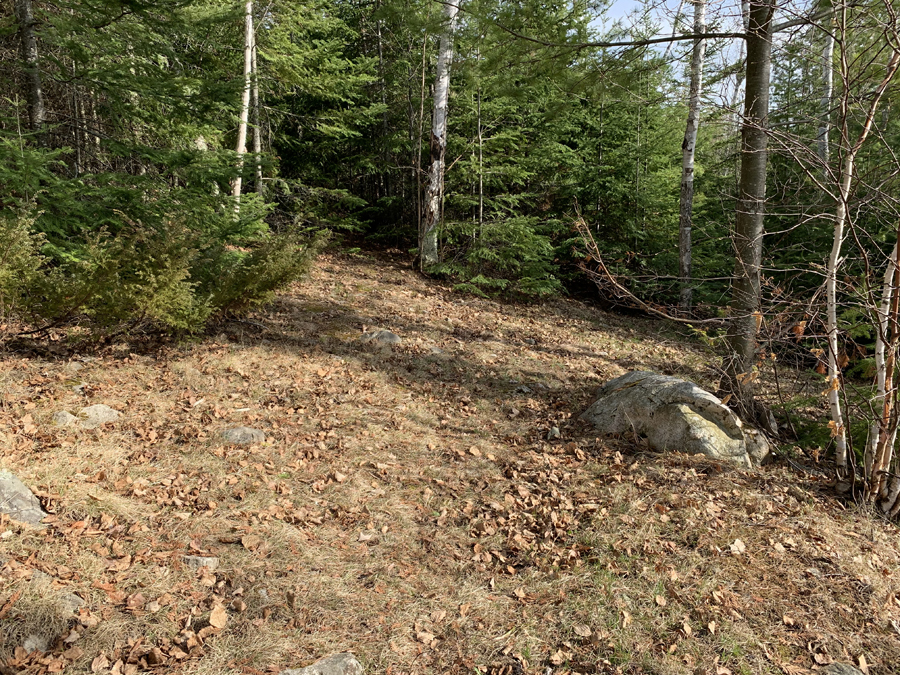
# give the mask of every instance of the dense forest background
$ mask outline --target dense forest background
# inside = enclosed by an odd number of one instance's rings
[[[143,0],[6,1],[0,7],[0,298],[6,333],[44,336],[52,329],[115,331],[139,327],[196,332],[212,318],[253,308],[302,274],[327,237],[343,248],[372,243],[404,249],[424,272],[450,279],[461,291],[526,298],[598,289],[601,299],[693,321],[705,338],[725,344],[724,378],[746,417],[766,428],[769,417],[749,403],[758,374],[777,351],[818,366],[826,379],[839,467],[855,452],[883,494],[896,433],[897,259],[900,130],[894,77],[900,58],[897,6],[888,0],[853,4],[783,2],[643,4],[614,20],[609,3],[380,0],[374,2]],[[849,366],[866,382],[855,389],[861,425],[855,451],[843,382]]]

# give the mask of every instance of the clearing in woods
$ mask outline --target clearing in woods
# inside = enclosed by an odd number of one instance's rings
[[[894,672],[900,660],[900,589],[896,528],[836,498],[826,479],[773,465],[749,472],[684,455],[654,456],[633,439],[599,439],[576,419],[599,383],[634,368],[655,369],[711,385],[713,355],[654,321],[617,317],[567,299],[521,306],[464,296],[417,275],[399,262],[355,256],[323,256],[309,278],[247,321],[225,324],[217,336],[151,350],[121,343],[94,355],[49,359],[5,353],[0,367],[2,464],[38,492],[51,516],[42,530],[0,520],[0,655],[4,672],[136,672],[151,669],[212,674],[278,672],[345,649],[354,651],[369,673],[551,673],[804,674],[836,659],[866,666],[873,675]],[[120,420],[94,430],[53,427],[50,416],[99,402],[123,412]],[[251,446],[223,446],[216,434],[235,425],[264,430],[266,442]],[[355,343],[364,326],[390,329],[404,338],[393,350]],[[45,653],[16,649],[33,633],[53,637]],[[218,568],[194,570],[183,562],[183,555],[217,556]],[[72,592],[86,601],[73,618],[63,606]],[[555,425],[562,438],[545,440]]]

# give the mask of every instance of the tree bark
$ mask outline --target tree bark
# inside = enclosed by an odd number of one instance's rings
[[[833,32],[828,31],[825,36],[825,45],[823,51],[823,89],[820,104],[820,124],[817,134],[817,154],[826,169],[830,158],[829,140],[831,103],[833,90],[833,60],[835,40]]]
[[[253,116],[253,147],[255,167],[255,187],[256,191],[260,196],[264,196],[264,188],[261,158],[262,151],[260,103],[259,98],[259,82],[256,35],[254,30],[252,35],[253,39],[252,50],[252,92],[251,92]]]
[[[731,392],[741,416],[770,430],[768,415],[761,410],[754,398],[754,367],[757,354],[757,336],[761,322],[760,303],[761,298],[760,273],[763,247],[768,137],[766,128],[769,104],[772,38],[772,21],[776,0],[751,0],[746,41],[747,46],[744,113],[741,131],[741,158],[739,192],[733,241],[735,252],[735,267],[732,285],[731,316],[727,339],[730,350],[725,366]]]
[[[450,69],[453,56],[453,42],[459,6],[448,3],[444,5],[446,26],[441,37],[434,90],[433,113],[430,148],[430,166],[424,204],[424,213],[419,235],[420,268],[422,271],[440,262],[438,246],[438,226],[441,216],[441,206],[443,197],[448,105],[450,77]]]
[[[693,203],[695,150],[699,125],[700,98],[702,89],[702,73],[705,50],[705,43],[701,38],[694,42],[691,63],[688,115],[682,148],[683,152],[682,173],[680,200],[679,239],[679,275],[681,280],[680,307],[683,311],[690,311],[692,304],[692,207]],[[705,29],[706,0],[694,0],[694,33],[702,33]]]
[[[242,97],[240,118],[236,148],[236,152],[238,156],[238,173],[232,185],[232,193],[235,200],[235,211],[239,214],[242,184],[243,157],[246,152],[247,131],[251,96],[253,37],[253,0],[247,0],[245,7],[245,35],[243,76],[244,82]]]
[[[45,123],[46,115],[38,53],[37,37],[35,29],[36,21],[34,15],[32,0],[15,0],[14,9],[19,28],[21,57],[23,62],[27,85],[26,98],[28,102],[29,124],[31,130],[40,133],[43,129]]]

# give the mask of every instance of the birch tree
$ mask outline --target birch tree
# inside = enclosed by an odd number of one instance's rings
[[[39,60],[37,38],[35,28],[36,22],[34,14],[33,4],[31,0],[15,0],[14,8],[19,30],[21,56],[26,77],[27,96],[29,116],[29,124],[32,131],[40,132],[44,126],[46,115]]]
[[[689,311],[692,305],[692,213],[694,189],[694,174],[695,152],[699,123],[700,99],[702,88],[702,73],[705,51],[705,40],[696,38],[693,45],[690,75],[688,116],[682,148],[683,152],[679,223],[679,275],[681,280],[680,305],[682,310]],[[706,0],[694,0],[694,34],[702,34],[705,30]]]
[[[846,428],[841,407],[841,375],[839,363],[837,308],[837,275],[841,262],[841,252],[848,216],[848,204],[853,184],[856,158],[871,131],[878,105],[900,64],[900,46],[895,44],[885,71],[885,76],[873,94],[859,135],[851,146],[849,132],[851,95],[846,85],[841,100],[841,141],[843,152],[838,175],[838,191],[834,216],[833,242],[826,269],[826,291],[827,317],[826,321],[828,370],[828,398],[831,411],[831,426],[836,448],[836,463],[840,473],[846,474],[848,465]],[[892,433],[880,423],[873,460],[873,477],[870,482],[871,493],[878,494],[883,486],[885,472],[890,462],[891,443],[887,443]],[[847,8],[845,4],[841,10],[841,72],[844,82],[848,81],[849,58],[847,52],[846,18]],[[881,350],[882,358],[878,366],[878,382],[880,399],[887,402],[885,387],[889,377],[893,379],[893,360],[889,373],[884,357],[884,344],[876,347],[876,353]],[[879,311],[878,338],[883,344],[890,339],[884,315]]]
[[[446,25],[441,37],[437,65],[437,72],[434,87],[432,126],[430,144],[430,161],[424,203],[424,213],[420,227],[419,240],[420,270],[424,270],[440,261],[438,246],[438,226],[440,221],[444,182],[447,123],[451,62],[453,57],[453,42],[460,5],[447,2],[444,7]]]
[[[252,83],[252,69],[254,38],[253,5],[252,0],[248,0],[245,5],[245,26],[243,82],[242,98],[236,150],[238,157],[238,173],[232,184],[232,193],[235,200],[235,211],[239,214],[242,184],[243,157],[246,153],[246,146]]]
[[[261,197],[264,196],[264,188],[261,157],[262,153],[261,124],[259,92],[259,79],[257,45],[255,30],[252,33],[253,42],[252,47],[252,62],[251,66],[252,76],[252,94],[253,126],[253,147],[255,170],[255,187],[256,191]]]

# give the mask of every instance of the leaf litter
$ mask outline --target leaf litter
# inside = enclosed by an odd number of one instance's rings
[[[462,296],[407,270],[396,258],[325,257],[310,278],[253,318],[268,331],[227,323],[213,336],[191,345],[113,344],[79,369],[85,395],[71,391],[66,361],[7,354],[0,366],[0,433],[6,466],[33,487],[50,515],[41,530],[0,519],[0,660],[8,672],[86,672],[128,675],[160,669],[192,673],[261,673],[302,665],[333,652],[352,649],[371,672],[403,673],[741,673],[807,672],[838,659],[859,664],[874,674],[888,672],[900,656],[898,557],[895,528],[835,500],[824,478],[794,474],[780,465],[747,472],[695,457],[649,455],[635,439],[598,439],[576,420],[598,384],[635,367],[667,371],[705,383],[709,353],[648,320],[613,316],[568,299],[531,307]],[[84,396],[124,412],[120,421],[92,431],[50,426],[53,412],[83,405]],[[391,351],[362,350],[354,342],[363,325],[394,329],[405,341]],[[260,428],[267,441],[253,446],[220,446],[216,434],[231,425]],[[44,632],[47,649],[28,652],[22,646],[28,636]],[[184,555],[216,558],[216,569],[188,567]],[[560,428],[561,440],[546,441],[552,427]]]

